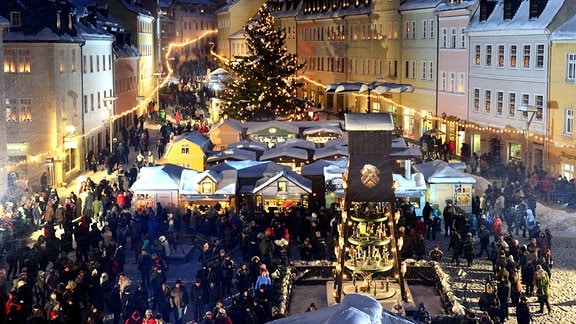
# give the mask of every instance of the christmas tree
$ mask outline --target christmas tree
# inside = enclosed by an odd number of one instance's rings
[[[298,64],[296,54],[288,53],[285,44],[285,32],[276,28],[274,24],[274,19],[264,4],[259,10],[255,18],[253,18],[243,27],[246,34],[246,41],[249,55],[241,56],[236,56],[227,63],[227,70],[237,77],[227,85],[228,89],[222,95],[227,113],[232,117],[244,120],[263,119],[273,119],[277,117],[291,116],[296,118],[304,113],[303,108],[297,106],[295,96],[297,88],[303,85],[295,80],[296,72],[304,66],[304,64]]]

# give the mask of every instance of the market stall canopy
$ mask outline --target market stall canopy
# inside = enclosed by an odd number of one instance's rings
[[[340,168],[344,168],[345,170],[348,160],[346,157],[342,157],[336,160],[319,160],[315,162],[308,164],[302,166],[301,171],[301,175],[306,176],[320,176],[324,175],[324,168],[334,165]]]
[[[343,132],[341,128],[330,126],[319,126],[317,127],[312,127],[305,130],[301,133],[305,136],[319,134],[328,134],[343,135]]]
[[[280,129],[292,134],[298,134],[299,130],[297,126],[291,124],[291,123],[279,121],[269,121],[265,122],[248,122],[244,124],[247,126],[247,134],[249,135],[265,130],[276,129]]]
[[[129,189],[135,192],[140,191],[169,190],[178,190],[181,178],[182,171],[189,169],[173,164],[167,164],[165,165],[149,167],[144,167],[140,169],[139,177]]]
[[[237,170],[237,178],[260,178],[265,176],[269,176],[277,174],[278,172],[291,170],[291,168],[287,166],[281,165],[274,162],[268,161],[226,161],[228,162],[221,163],[209,169],[216,172],[221,172],[224,170]]]
[[[415,170],[423,174],[427,183],[436,184],[476,184],[476,179],[464,172],[455,169],[451,164],[438,159],[435,160],[419,164],[413,166]]]
[[[260,158],[261,161],[272,160],[277,159],[281,159],[285,158],[287,159],[308,160],[308,152],[304,149],[292,147],[282,146],[284,147],[277,147],[264,152]]]
[[[423,135],[436,136],[440,135],[444,135],[445,134],[444,132],[439,130],[435,128],[433,128],[424,132]]]
[[[354,93],[356,92],[361,93],[369,91],[379,95],[387,93],[393,93],[414,92],[414,87],[409,84],[402,84],[396,83],[375,81],[370,83],[360,82],[343,82],[333,83],[326,86],[326,93]]]
[[[330,147],[325,147],[319,148],[314,152],[313,158],[314,160],[318,160],[328,158],[334,158],[334,157],[338,158],[342,156],[348,156],[349,154],[348,147],[346,146],[328,146]]]

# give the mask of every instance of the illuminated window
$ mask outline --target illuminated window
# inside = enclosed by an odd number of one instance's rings
[[[201,184],[201,193],[206,194],[212,193],[212,182],[210,181],[203,181]]]
[[[61,49],[60,52],[60,58],[59,66],[60,72],[65,72],[65,58],[64,49]]]
[[[15,73],[17,64],[16,65],[17,57],[16,50],[11,49],[8,49],[4,50],[4,72],[7,73]]]
[[[18,120],[18,113],[17,100],[15,99],[5,99],[6,113],[6,121],[11,122],[17,122]]]
[[[498,115],[502,115],[503,111],[503,107],[504,93],[500,91],[498,91],[497,94],[497,100],[496,105],[497,110],[496,111]]]
[[[278,184],[278,192],[287,192],[287,181],[278,181],[277,186]]]
[[[30,51],[27,49],[21,49],[19,50],[18,51],[18,72],[21,73],[30,73],[31,71],[30,60],[31,62],[30,55]]]
[[[490,112],[491,110],[492,90],[485,90],[485,112]]]
[[[509,116],[513,117],[515,115],[516,99],[516,93],[509,93],[508,104],[508,112]]]
[[[479,111],[480,101],[480,90],[478,89],[474,89],[474,101],[473,106],[475,111]]]
[[[505,55],[504,50],[504,45],[499,45],[498,48],[498,67],[504,67],[504,59]]]
[[[71,71],[74,72],[75,72],[77,68],[76,55],[76,49],[72,49],[71,52]]]
[[[511,45],[510,48],[510,67],[511,67],[515,68],[517,65],[517,46],[515,45]]]
[[[32,119],[31,102],[31,98],[22,98],[24,99],[20,99],[20,108],[19,106],[20,112],[20,122],[31,121]]]
[[[492,64],[492,47],[491,45],[487,45],[486,47],[485,58],[485,65],[487,66],[491,66]]]
[[[476,65],[480,65],[481,59],[481,47],[480,45],[476,45],[475,47],[474,54],[474,64]]]
[[[541,95],[536,95],[535,98],[535,105],[537,108],[537,113],[536,111],[534,118],[535,116],[536,121],[542,121],[543,117],[544,99],[545,98]]]
[[[524,45],[523,50],[523,66],[524,68],[528,68],[530,67],[531,51],[531,46],[529,45]]]
[[[545,49],[543,44],[538,44],[540,45],[536,45],[536,68],[539,69],[543,69],[544,67],[544,61]]]

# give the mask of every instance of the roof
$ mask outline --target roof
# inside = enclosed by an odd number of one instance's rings
[[[317,146],[313,142],[306,140],[298,138],[292,138],[285,141],[279,142],[276,144],[276,148],[287,147],[292,147],[305,149],[310,150],[315,150]]]
[[[322,11],[314,13],[304,13],[303,9],[296,17],[296,20],[304,20],[325,19],[336,18],[340,19],[348,16],[363,15],[371,14],[372,10],[371,6],[362,6],[358,7],[351,5],[346,8],[341,8],[334,10],[329,9],[324,12]]]
[[[256,153],[253,151],[246,150],[238,148],[229,148],[224,150],[215,152],[207,158],[206,163],[212,163],[220,161],[229,160],[256,160]]]
[[[257,193],[266,187],[270,184],[281,178],[284,178],[289,181],[295,184],[306,192],[311,193],[312,191],[312,181],[292,171],[283,171],[267,179],[263,178],[257,182],[255,187],[252,193]]]
[[[276,174],[281,171],[290,170],[292,169],[287,166],[281,165],[271,161],[251,161],[248,160],[244,161],[226,161],[208,169],[217,172],[221,172],[224,170],[237,170],[237,178],[260,178],[264,176],[268,176]]]
[[[145,167],[141,168],[138,179],[136,181],[129,189],[133,191],[144,191],[167,190],[179,190],[181,177],[184,170],[190,170],[174,164],[167,164],[161,166]]]
[[[269,149],[267,143],[263,142],[255,141],[250,141],[245,140],[241,141],[229,144],[227,148],[235,148],[253,151],[258,151],[262,152],[267,150]]]
[[[569,40],[576,40],[576,16],[574,16],[562,25],[555,30],[551,35],[551,37],[550,37],[552,41]]]
[[[406,0],[399,6],[398,10],[401,11],[413,10],[426,9],[434,8],[444,0]]]
[[[212,170],[207,170],[202,172],[198,172],[194,170],[185,170],[182,174],[182,180],[180,184],[179,191],[180,195],[205,195],[207,194],[198,192],[199,184],[201,181],[207,177],[217,184],[215,192],[209,195],[232,195],[236,193],[237,175],[235,170],[222,170],[220,173]]]
[[[140,15],[146,15],[152,17],[154,17],[153,16],[148,9],[143,6],[140,6],[132,3],[132,1],[120,0],[119,0],[125,8],[136,13]]]
[[[476,183],[476,179],[469,175],[456,169],[450,164],[441,160],[437,159],[432,161],[419,164],[413,166],[413,168],[424,175],[424,177],[428,183],[443,184],[455,184],[459,183],[474,184]]]
[[[498,0],[492,12],[486,21],[479,22],[481,10],[476,10],[466,30],[468,32],[501,31],[507,31],[514,35],[514,30],[543,30],[547,28],[555,17],[560,9],[564,4],[566,0],[561,0],[547,1],[544,10],[537,19],[529,19],[530,1],[521,1],[518,10],[512,19],[504,20],[504,1]]]
[[[291,124],[291,123],[279,121],[269,121],[265,122],[247,122],[246,125],[248,127],[247,134],[255,133],[265,129],[274,128],[278,128],[294,134],[298,134],[299,130],[297,126]]]
[[[329,157],[338,156],[348,156],[349,154],[348,147],[346,146],[328,146],[330,147],[325,147],[319,148],[314,152],[313,158],[314,160],[318,160]]]
[[[225,125],[229,126],[240,133],[242,132],[243,127],[241,122],[235,119],[231,118],[221,118],[218,124],[212,126],[209,132],[209,134],[214,132],[219,128]]]
[[[450,0],[445,0],[437,6],[434,11],[437,12],[442,12],[461,9],[467,9],[474,10],[478,3],[478,0],[463,0],[462,2],[458,1],[454,1],[453,3],[450,3]]]
[[[324,147],[337,146],[347,146],[348,144],[348,139],[346,135],[345,137],[337,138],[339,139],[330,140],[324,143]]]
[[[348,157],[342,157],[336,160],[319,160],[315,162],[308,164],[302,166],[300,174],[304,176],[320,176],[324,175],[325,168],[332,166],[336,166],[342,168],[346,168],[348,161]]]
[[[278,10],[271,11],[272,16],[276,18],[295,17],[300,11],[302,7],[304,2],[302,1],[295,2],[295,1],[290,3],[292,4],[289,9],[287,6],[288,4],[282,1],[279,1],[278,4],[282,5],[282,9]],[[274,5],[274,2],[268,2],[269,9],[272,5]]]
[[[343,131],[338,127],[329,126],[321,125],[322,126],[312,127],[305,130],[301,133],[305,136],[308,135],[313,135],[319,133],[329,133],[341,135],[343,134]]]
[[[264,152],[259,159],[262,161],[267,160],[284,157],[297,159],[302,160],[308,160],[308,152],[304,149],[293,147],[289,147],[285,146],[283,147],[277,147]]]
[[[198,132],[186,132],[180,135],[176,136],[175,136],[173,140],[169,145],[174,145],[184,140],[189,141],[197,145],[201,148],[206,152],[207,151],[211,148],[212,144],[209,138],[202,134]]]
[[[391,131],[395,130],[393,120],[391,114],[387,113],[372,113],[368,114],[350,113],[346,113],[345,116],[345,131]]]

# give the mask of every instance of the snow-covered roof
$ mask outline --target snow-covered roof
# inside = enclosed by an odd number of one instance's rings
[[[259,131],[271,128],[276,128],[281,129],[294,134],[298,134],[299,130],[297,126],[290,124],[292,123],[277,121],[268,121],[266,122],[247,122],[246,124],[248,128],[247,134],[251,134]]]
[[[291,170],[291,168],[287,166],[281,165],[271,161],[251,161],[248,160],[244,161],[228,161],[217,165],[209,169],[217,172],[221,172],[224,170],[237,170],[237,178],[260,178],[264,176],[269,176],[277,174],[279,172],[284,171]]]
[[[566,1],[562,0],[547,1],[544,9],[538,18],[530,19],[530,1],[521,1],[518,9],[512,19],[504,20],[504,1],[498,0],[492,12],[486,21],[479,22],[481,10],[476,10],[475,14],[466,29],[467,32],[498,31],[508,31],[514,34],[513,30],[543,30],[547,28],[555,17]]]
[[[336,139],[327,141],[328,142],[324,143],[324,147],[337,146],[347,146],[348,144],[348,140],[347,136]]]
[[[576,16],[574,16],[562,25],[555,30],[551,35],[550,39],[553,41],[570,40],[576,40]]]
[[[393,120],[391,114],[387,113],[372,113],[368,114],[352,113],[346,113],[345,116],[345,131],[390,131],[394,130],[394,125]]]
[[[256,152],[237,148],[229,148],[224,150],[215,152],[207,158],[206,163],[212,163],[225,160],[256,160]]]
[[[207,170],[202,172],[198,172],[194,170],[185,170],[182,174],[182,178],[179,189],[179,194],[184,195],[198,195],[200,194],[205,195],[207,194],[198,192],[199,185],[201,181],[208,177],[216,184],[216,191],[210,195],[231,195],[236,193],[237,175],[236,170],[224,170],[220,172],[216,172],[212,170]]]
[[[313,142],[306,140],[298,138],[292,138],[285,141],[277,143],[276,148],[287,147],[292,147],[305,149],[310,150],[315,150],[317,146]]]
[[[465,173],[454,168],[451,164],[438,159],[432,161],[414,165],[413,168],[424,175],[424,177],[428,183],[441,184],[455,184],[460,183],[471,184],[475,184],[477,179]]]
[[[181,135],[175,136],[174,140],[169,144],[171,146],[176,144],[182,141],[188,141],[196,144],[205,151],[209,150],[212,144],[209,138],[202,134],[197,132],[186,132]]]
[[[405,0],[399,7],[398,9],[401,13],[401,11],[413,10],[425,9],[434,8],[444,0]]]
[[[437,6],[434,11],[437,12],[441,12],[462,9],[467,9],[472,10],[476,9],[474,7],[478,4],[478,0],[463,0],[462,2],[458,1],[454,1],[453,3],[450,3],[450,0],[445,0]]]
[[[295,184],[306,192],[311,193],[312,191],[312,181],[292,171],[283,171],[271,177],[258,180],[252,193],[257,193],[275,181],[281,178],[284,178],[289,181]]]
[[[168,164],[160,166],[146,167],[141,168],[139,177],[135,183],[129,189],[133,191],[144,191],[167,190],[178,190],[180,185],[181,176],[186,168],[172,164]]]
[[[346,146],[328,146],[330,147],[325,147],[319,148],[314,152],[313,159],[315,160],[319,160],[327,157],[340,156],[348,156],[349,154],[348,147]]]
[[[267,150],[269,149],[268,144],[264,142],[242,140],[244,141],[241,141],[229,144],[227,148],[235,148],[254,151],[258,151],[262,152]]]
[[[348,157],[342,157],[336,160],[319,160],[315,162],[308,164],[302,166],[300,174],[304,176],[320,176],[324,174],[325,167],[326,168],[334,165],[340,168],[346,168],[348,161]]]
[[[242,132],[242,123],[239,121],[235,119],[231,118],[221,118],[219,122],[215,125],[210,128],[209,134],[214,132],[221,127],[225,125],[229,126],[240,133]]]
[[[296,159],[303,160],[308,160],[308,152],[304,149],[293,147],[289,147],[285,146],[283,147],[277,147],[264,152],[259,159],[262,161],[283,157]]]
[[[366,324],[384,324],[417,323],[408,318],[395,315],[383,309],[382,305],[375,299],[371,296],[359,294],[350,294],[345,296],[341,303],[326,307],[321,308],[312,312],[306,312],[269,322],[275,324],[304,323],[327,324],[339,324],[343,323]]]
[[[329,9],[325,11],[321,11],[314,13],[304,13],[303,9],[296,17],[296,20],[303,20],[322,19],[337,18],[339,19],[344,17],[362,15],[366,15],[372,13],[372,9],[371,6],[362,6],[356,7],[355,5],[351,5],[346,8],[340,8],[336,10]]]
[[[341,135],[343,134],[343,132],[339,127],[327,126],[321,125],[323,126],[312,127],[307,129],[303,131],[303,135],[305,136],[307,135],[311,135],[319,133],[329,133]]]

